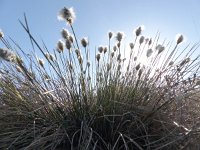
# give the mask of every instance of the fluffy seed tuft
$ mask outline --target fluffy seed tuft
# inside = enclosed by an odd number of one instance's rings
[[[139,41],[140,45],[144,42],[144,38],[145,40],[144,36],[141,36]]]
[[[4,33],[0,30],[0,39],[4,37]]]
[[[81,41],[82,46],[85,48],[87,47],[88,43],[88,39],[86,38],[82,38]]]
[[[43,59],[38,59],[38,62],[41,67],[44,67],[44,63]]]
[[[112,59],[114,56],[114,52],[112,52],[111,55]]]
[[[68,38],[70,37],[68,37],[65,42],[65,45],[68,50],[70,50],[72,46],[72,43],[70,39]]]
[[[135,29],[135,33],[137,37],[138,36],[142,34],[140,33],[144,30],[144,26],[143,25],[139,26],[139,27]]]
[[[158,50],[158,54],[159,54],[164,51],[165,47],[159,44],[158,44],[155,49]]]
[[[146,55],[148,57],[150,57],[152,55],[153,51],[152,49],[148,49]]]
[[[109,31],[108,34],[109,39],[111,39],[113,35],[113,32]]]
[[[100,54],[97,54],[96,57],[96,58],[99,63],[100,58]]]
[[[67,29],[63,28],[61,31],[61,36],[62,34],[63,39],[67,39],[70,35],[70,33]]]
[[[129,44],[129,45],[132,50],[134,48],[134,44],[132,43]]]
[[[72,24],[74,22],[75,18],[76,18],[75,13],[72,7],[70,8],[63,7],[65,8],[61,9],[58,15],[58,19],[61,20],[63,20],[70,24]]]
[[[99,53],[102,53],[104,49],[104,47],[103,46],[99,46],[98,49]]]
[[[119,42],[121,42],[125,35],[124,32],[119,32],[121,31],[117,32],[116,36],[116,40]]]
[[[16,55],[14,54],[15,53],[10,50],[5,48],[0,48],[0,58],[4,59],[4,60],[12,62],[15,61],[16,57]]]
[[[140,68],[140,63],[136,66],[136,70],[139,70]]]
[[[104,51],[104,55],[107,51],[109,49],[105,46],[103,50]]]
[[[184,38],[183,35],[179,34],[177,34],[176,37],[176,41],[177,45],[183,42]]]
[[[64,51],[64,44],[62,40],[59,40],[57,44],[57,46],[56,50],[60,53]]]

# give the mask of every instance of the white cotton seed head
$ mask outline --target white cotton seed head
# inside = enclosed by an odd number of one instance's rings
[[[119,41],[117,44],[118,49],[119,47],[120,49],[121,44]]]
[[[141,68],[138,73],[138,78],[142,78],[141,77],[143,70]]]
[[[0,39],[4,37],[4,33],[0,30]]]
[[[58,19],[61,20],[63,20],[70,24],[72,24],[74,22],[75,18],[76,18],[75,13],[72,7],[70,8],[63,7],[65,8],[61,9],[58,15]]]
[[[152,49],[148,49],[146,55],[148,57],[150,57],[152,55],[153,51]]]
[[[106,45],[103,50],[105,55],[105,53],[106,53],[108,49]]]
[[[7,61],[14,62],[16,60],[16,56],[13,51],[10,50],[6,48],[0,48],[0,58],[1,58]]]
[[[173,61],[170,61],[169,66],[171,66],[175,63]]]
[[[117,49],[117,46],[115,44],[113,47],[114,53]]]
[[[100,54],[97,54],[96,57],[96,58],[99,63],[100,58]]]
[[[67,29],[63,28],[61,31],[61,35],[63,39],[67,39],[70,35],[70,33]]]
[[[180,66],[184,66],[186,64],[190,61],[190,58],[185,58],[180,64]]]
[[[112,52],[111,55],[112,59],[114,56],[114,52]]]
[[[124,32],[119,32],[121,31],[117,32],[116,36],[116,40],[119,42],[121,42],[125,35]]]
[[[135,32],[136,36],[142,35],[141,34],[141,33],[144,29],[144,25],[139,26],[136,30],[135,28]]]
[[[183,42],[184,38],[183,35],[179,34],[177,34],[176,37],[176,41],[177,45]]]
[[[104,47],[103,46],[99,46],[98,49],[99,53],[102,53],[104,49]]]
[[[108,34],[109,39],[111,39],[113,35],[113,32],[109,31]]]
[[[70,36],[68,37],[72,44],[74,41],[74,39],[72,35],[68,35]]]
[[[142,30],[141,31],[141,27],[140,27],[138,28],[137,28],[135,32],[136,36],[139,36],[140,35]]]
[[[68,37],[65,42],[65,45],[68,50],[70,50],[72,46],[72,45],[71,41]]]
[[[80,57],[80,50],[78,49],[76,49],[75,52],[78,58],[79,55]]]
[[[134,48],[134,44],[132,43],[129,44],[129,45],[132,50]]]
[[[46,59],[49,60],[50,58],[50,54],[49,53],[45,53]]]
[[[78,58],[79,64],[83,64],[83,59],[81,55],[79,55]]]
[[[140,69],[140,65],[139,63],[136,67],[136,70],[139,70]]]
[[[145,40],[145,44],[147,44],[149,42],[149,38],[146,38]]]
[[[44,63],[43,59],[38,59],[38,62],[41,67],[44,67]]]
[[[56,49],[59,53],[63,52],[65,48],[64,49],[64,44],[62,40],[59,40],[57,44],[57,48]]]
[[[21,67],[17,66],[16,65],[16,69],[18,72],[22,72],[22,71]]]
[[[153,44],[152,43],[152,39],[150,37],[148,44],[149,45]]]
[[[121,59],[121,54],[118,54],[117,59],[119,62]]]
[[[111,68],[111,66],[108,62],[107,64],[107,70],[108,72]]]
[[[164,51],[165,47],[159,44],[156,46],[156,50],[158,50],[158,54],[159,54]]]
[[[143,43],[145,38],[143,37],[145,36],[141,36],[139,42],[141,45]]]
[[[53,61],[55,60],[55,58],[53,54],[50,54],[49,57],[50,60]]]
[[[84,48],[86,48],[88,44],[89,43],[87,38],[85,37],[81,39],[81,43]]]

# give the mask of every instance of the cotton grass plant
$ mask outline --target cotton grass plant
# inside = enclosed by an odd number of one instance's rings
[[[2,59],[1,67],[0,90],[0,149],[75,149],[88,150],[92,149],[103,150],[137,149],[141,150],[162,149],[184,149],[189,148],[198,149],[199,131],[199,96],[200,79],[199,74],[200,62],[199,55],[195,57],[193,53],[198,50],[198,43],[191,46],[181,47],[184,37],[180,34],[175,42],[160,42],[159,34],[154,38],[144,38],[141,26],[134,30],[134,36],[135,40],[130,43],[128,48],[124,49],[123,44],[124,33],[120,32],[114,33],[110,31],[108,34],[108,46],[99,46],[95,52],[89,51],[89,42],[87,38],[81,38],[76,35],[73,26],[75,15],[73,8],[63,8],[59,13],[59,19],[67,23],[66,28],[61,29],[61,39],[57,41],[57,46],[53,51],[49,50],[45,44],[40,45],[30,33],[26,17],[24,23],[20,21],[20,23],[29,36],[34,51],[30,54],[26,54],[14,40],[8,41],[1,31],[0,38],[5,47],[0,49],[0,55]],[[146,59],[148,63],[144,64],[139,60]],[[112,41],[116,42],[116,45],[111,45]],[[40,57],[36,56],[41,53]],[[95,53],[94,58],[92,54]]]

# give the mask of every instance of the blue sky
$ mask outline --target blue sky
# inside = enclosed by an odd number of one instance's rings
[[[17,20],[19,19],[23,20],[23,13],[26,13],[31,31],[36,38],[40,41],[42,39],[44,40],[49,49],[54,49],[57,41],[60,37],[60,30],[67,25],[63,22],[58,22],[57,17],[58,11],[65,6],[68,7],[74,7],[77,17],[74,23],[74,27],[79,39],[83,37],[89,37],[91,45],[91,49],[101,44],[105,44],[107,33],[108,30],[117,31],[124,31],[127,36],[127,42],[134,38],[132,33],[135,28],[142,24],[145,25],[145,30],[143,36],[154,37],[157,31],[160,31],[161,37],[166,38],[169,40],[174,40],[175,35],[178,33],[182,33],[187,37],[187,41],[193,43],[200,40],[200,1],[198,0],[124,0],[75,0],[0,0],[0,27],[8,38],[9,36],[16,40],[24,49],[28,51],[30,47],[28,40],[27,35]]]

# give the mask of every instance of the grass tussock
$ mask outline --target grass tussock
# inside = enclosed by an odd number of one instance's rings
[[[0,33],[0,39],[6,48],[0,49],[0,55],[2,59],[1,67],[0,90],[0,149],[23,149],[27,150],[36,149],[54,149],[59,150],[63,149],[98,150],[122,150],[181,149],[199,149],[198,141],[200,137],[199,130],[199,117],[200,113],[199,92],[200,82],[199,71],[200,61],[199,56],[194,55],[200,44],[188,45],[185,48],[181,46],[184,40],[183,35],[179,35],[175,42],[160,41],[159,34],[152,38],[145,38],[143,35],[142,27],[138,27],[134,32],[134,40],[125,48],[123,43],[124,33],[118,31],[115,35],[112,31],[108,33],[108,46],[99,46],[94,52],[89,49],[89,42],[87,38],[80,39],[75,33],[73,26],[75,15],[72,8],[63,8],[59,14],[59,19],[64,20],[67,24],[67,29],[62,29],[61,34],[62,39],[58,41],[57,46],[54,50],[49,50],[45,44],[39,44],[29,30],[26,16],[24,19],[24,23],[20,21],[20,23],[27,33],[30,39],[32,46],[32,50],[31,54],[27,54],[13,39],[7,40],[4,36],[3,32]]]

